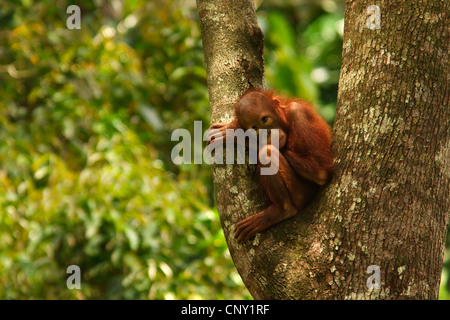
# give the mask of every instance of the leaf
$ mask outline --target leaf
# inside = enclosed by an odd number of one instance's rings
[[[134,251],[136,251],[139,247],[140,242],[139,237],[135,230],[134,229],[130,227],[126,227],[125,232],[125,234],[129,242],[130,246],[130,248]]]
[[[161,131],[163,128],[163,122],[160,117],[152,107],[144,104],[140,104],[142,105],[139,105],[139,111],[142,116],[147,123],[156,131]]]

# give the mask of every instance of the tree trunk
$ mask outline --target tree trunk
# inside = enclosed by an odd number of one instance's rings
[[[258,212],[266,205],[247,166],[235,165],[213,167],[219,213],[233,260],[252,296],[257,299],[437,299],[446,232],[450,213],[450,120],[448,74],[449,49],[448,22],[449,5],[447,1],[431,0],[424,2],[378,1],[380,7],[374,7],[370,1],[348,1],[346,7],[343,54],[336,118],[333,130],[333,148],[337,173],[331,183],[321,189],[313,203],[294,217],[270,228],[243,245],[238,245],[232,235],[235,223],[248,215]],[[251,1],[198,1],[208,76],[213,122],[230,120],[232,103],[248,84],[255,85],[262,83],[263,72],[245,72],[246,68],[262,61],[261,40],[252,35],[257,28]]]

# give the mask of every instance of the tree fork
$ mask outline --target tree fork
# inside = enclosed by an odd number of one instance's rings
[[[296,216],[265,231],[243,245],[239,245],[232,236],[236,222],[268,206],[252,174],[251,166],[237,165],[213,166],[216,195],[221,222],[234,263],[254,299],[436,299],[438,294],[450,203],[450,117],[448,81],[448,3],[440,0],[412,3],[397,0],[380,2],[378,19],[372,15],[378,13],[369,1],[347,1],[346,7],[343,54],[336,117],[333,132],[333,148],[335,156],[336,172],[333,181],[321,190],[314,202]],[[207,69],[212,122],[229,122],[232,117],[232,107],[237,98],[250,87],[263,85],[262,33],[257,25],[253,1],[197,0]],[[371,275],[368,271],[379,272],[377,285],[370,286]],[[379,28],[369,25],[379,23]]]

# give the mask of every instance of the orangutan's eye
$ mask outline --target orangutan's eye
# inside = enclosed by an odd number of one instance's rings
[[[265,123],[268,121],[268,116],[265,116],[261,118],[262,122]]]

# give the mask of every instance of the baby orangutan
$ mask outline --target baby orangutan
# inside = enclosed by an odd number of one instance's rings
[[[238,100],[234,107],[235,117],[232,122],[224,124],[213,124],[210,128],[209,139],[219,139],[226,140],[226,129],[240,129],[247,130],[253,128],[258,133],[260,129],[267,129],[268,133],[272,129],[278,129],[279,134],[278,149],[270,141],[270,135],[266,144],[258,151],[258,170],[271,165],[269,161],[279,161],[275,166],[279,169],[275,175],[260,175],[259,179],[262,186],[272,203],[268,208],[237,223],[235,230],[235,236],[239,242],[246,241],[257,233],[279,222],[295,215],[310,202],[316,192],[318,185],[323,185],[330,179],[333,169],[333,161],[331,153],[331,146],[330,129],[326,122],[318,115],[310,105],[297,99],[290,99],[275,95],[271,92],[253,88],[244,93]]]

